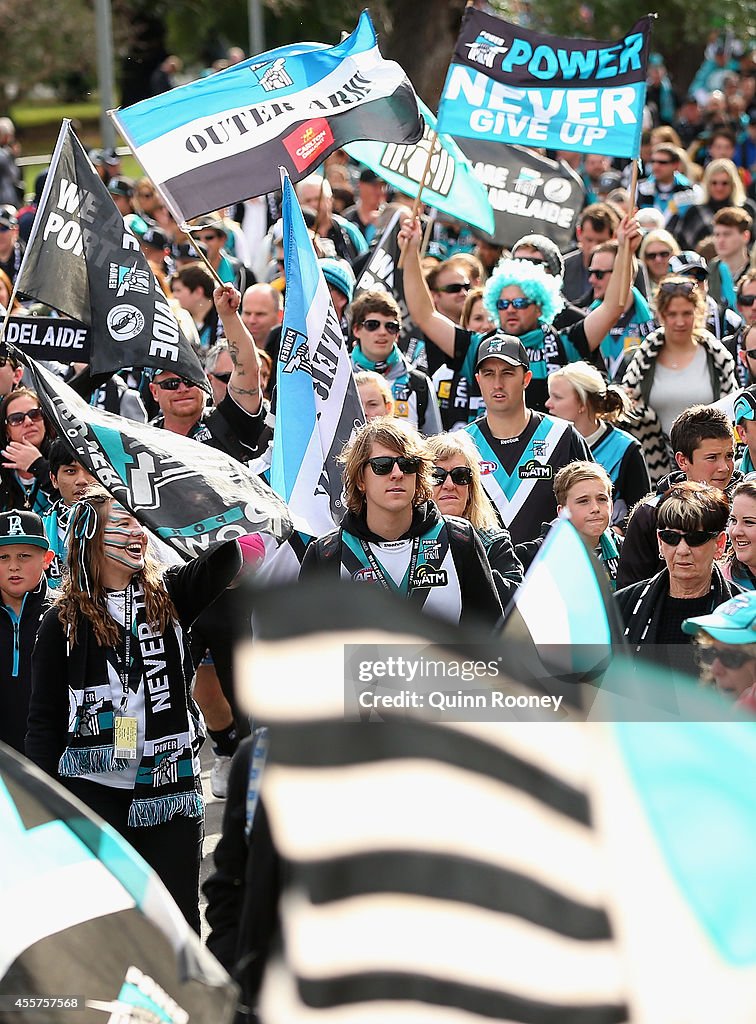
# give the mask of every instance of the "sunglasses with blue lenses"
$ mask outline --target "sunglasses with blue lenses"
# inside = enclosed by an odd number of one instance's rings
[[[496,303],[497,310],[507,310],[511,305],[514,309],[521,310],[526,309],[535,304],[534,301],[524,297],[521,297],[513,299],[498,299]]]

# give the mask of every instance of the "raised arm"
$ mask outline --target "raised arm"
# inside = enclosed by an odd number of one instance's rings
[[[449,357],[454,357],[455,324],[436,310],[429,290],[422,272],[419,253],[422,231],[419,218],[406,220],[398,235],[399,244],[404,253],[403,278],[405,299],[411,319],[421,331]]]
[[[259,383],[260,362],[254,340],[242,321],[238,313],[241,301],[241,295],[232,285],[228,284],[214,290],[213,297],[216,308],[222,323],[234,368],[228,384],[228,390],[235,402],[248,413],[253,415],[259,412],[261,402],[261,395]]]
[[[617,231],[617,237],[619,248],[610,281],[604,298],[600,305],[586,316],[583,325],[590,350],[597,349],[607,334],[617,322],[624,311],[629,296],[634,274],[627,271],[629,261],[631,266],[642,239],[640,225],[635,217],[626,216],[621,221]]]

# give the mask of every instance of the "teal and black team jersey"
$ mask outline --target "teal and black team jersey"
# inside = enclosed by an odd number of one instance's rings
[[[632,508],[651,491],[651,483],[641,445],[635,437],[609,424],[604,424],[604,433],[589,445],[594,460],[606,470],[612,482],[614,506],[612,524],[623,522]]]
[[[466,428],[479,450],[482,483],[498,512],[504,525],[510,531],[513,545],[534,539],[539,535],[542,523],[552,520],[556,515],[556,501],[553,490],[553,479],[559,469],[576,460],[593,461],[584,440],[570,422],[531,410],[530,419],[524,431],[517,437],[501,439],[492,436],[485,416]]]

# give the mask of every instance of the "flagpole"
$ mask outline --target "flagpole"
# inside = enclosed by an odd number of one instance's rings
[[[431,207],[421,245],[419,255],[421,260],[425,256],[429,243],[431,234],[436,218],[437,212],[435,208]]]
[[[194,248],[202,262],[203,262],[220,288],[224,287],[224,283],[220,278],[216,270],[211,264],[198,239],[195,239],[192,233],[193,230],[201,230],[201,228],[194,228],[190,225],[186,223],[182,226],[194,243]]]
[[[419,185],[417,194],[413,203],[411,214],[412,221],[417,217],[419,208],[421,204],[421,197],[430,168],[433,153],[438,134],[434,129],[429,138],[429,148],[425,166]],[[403,269],[404,263],[405,250],[403,250],[400,257],[398,265],[398,269]]]

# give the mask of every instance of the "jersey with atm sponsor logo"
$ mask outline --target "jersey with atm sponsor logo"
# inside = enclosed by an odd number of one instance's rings
[[[481,480],[504,525],[510,532],[514,544],[532,540],[540,534],[541,524],[555,518],[557,506],[553,488],[554,475],[565,465],[576,460],[593,461],[584,440],[570,422],[531,410],[529,422],[519,436],[504,439],[493,437],[485,416],[466,427],[480,454]]]

